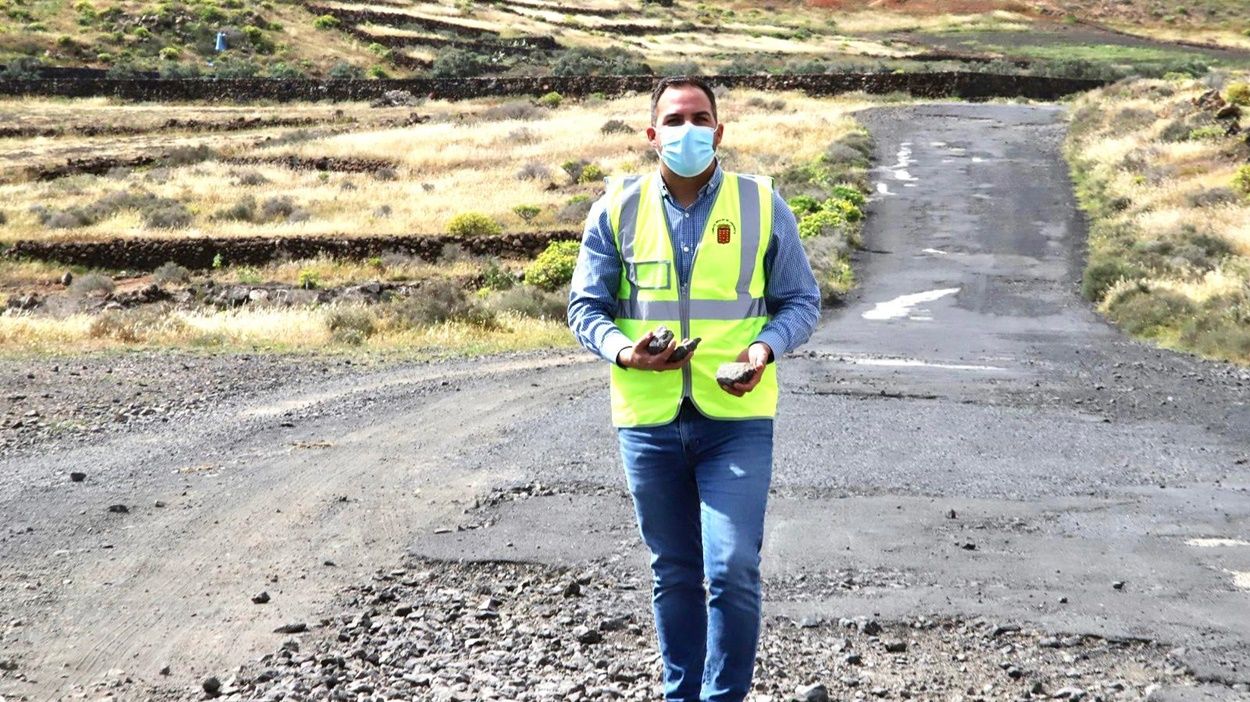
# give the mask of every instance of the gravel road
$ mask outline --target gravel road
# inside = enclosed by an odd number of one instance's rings
[[[810,344],[783,362],[776,468],[764,555],[766,599],[758,699],[820,699],[819,684],[832,698],[941,699],[1243,699],[1250,688],[1250,403],[1250,371],[1149,348],[1108,327],[1076,294],[1084,231],[1058,151],[1065,117],[1057,107],[941,104],[874,109],[859,115],[877,138],[879,154],[857,293],[827,316]],[[646,572],[609,425],[605,367],[585,353],[554,352],[434,363],[149,354],[0,363],[5,418],[0,430],[0,695],[7,699],[205,697],[290,699],[653,699],[658,675],[646,599]]]

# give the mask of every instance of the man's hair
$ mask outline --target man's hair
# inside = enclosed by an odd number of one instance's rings
[[[661,79],[656,85],[651,96],[651,125],[656,125],[658,102],[662,94],[670,87],[677,87],[692,86],[701,89],[705,94],[710,102],[713,119],[717,119],[717,108],[715,95],[710,85],[703,79],[693,76],[669,76]]]

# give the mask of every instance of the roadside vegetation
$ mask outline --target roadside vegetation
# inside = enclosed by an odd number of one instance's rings
[[[30,175],[97,141],[121,159],[150,154],[155,140],[192,138],[195,127],[164,133],[160,113],[185,115],[196,106],[123,106],[104,101],[17,100],[0,103],[0,109],[19,115],[74,110],[64,125],[147,122],[155,131],[99,136],[81,133],[8,139],[22,155],[0,185],[3,248],[21,240],[75,242],[110,239],[194,241],[202,237],[282,237],[384,235],[438,235],[466,241],[507,241],[510,237],[560,235],[534,258],[470,253],[463,245],[449,244],[431,261],[396,251],[362,260],[323,257],[244,265],[219,255],[208,269],[190,270],[169,262],[154,271],[100,270],[33,260],[0,260],[0,350],[158,346],[295,350],[367,348],[436,355],[573,345],[563,319],[568,287],[584,220],[607,175],[654,169],[657,158],[644,140],[646,96],[566,98],[549,94],[530,98],[430,101],[398,111],[340,104],[331,115],[302,105],[255,106],[248,117],[263,120],[281,113],[315,115],[326,122],[299,129],[261,128],[228,133],[208,144],[159,149],[162,156],[145,165],[101,167],[90,173]],[[723,90],[719,101],[728,136],[719,156],[727,169],[771,175],[794,210],[827,301],[833,301],[855,284],[849,257],[858,245],[871,149],[869,135],[846,113],[873,102],[863,95],[818,100],[800,94]]]
[[[1134,80],[1121,82],[1084,96],[1076,106],[1066,148],[1079,198],[1090,219],[1088,261],[1082,291],[1111,320],[1130,333],[1168,347],[1228,360],[1250,363],[1250,147],[1244,127],[1250,107],[1250,80],[1243,74],[1213,74],[1203,79]]]
[[[862,0],[796,2],[662,3],[602,0],[564,5],[542,1],[389,0],[374,3],[343,0],[55,0],[0,0],[0,76],[35,77],[41,66],[86,66],[121,78],[148,75],[176,78],[351,78],[655,74],[693,71],[714,74],[967,70],[1115,78],[1142,69],[1155,75],[1202,66],[1244,67],[1249,59],[1220,52],[1219,48],[1250,48],[1250,22],[1234,0],[1210,0],[1182,8],[1151,0],[1099,3],[1022,2],[1015,0],[884,3]],[[225,35],[226,51],[216,52],[217,33]],[[1178,39],[1207,46],[1158,43]]]

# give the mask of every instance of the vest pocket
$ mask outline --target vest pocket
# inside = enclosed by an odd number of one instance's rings
[[[635,260],[624,261],[625,274],[628,280],[635,288],[650,290],[669,289],[671,285],[671,260]]]

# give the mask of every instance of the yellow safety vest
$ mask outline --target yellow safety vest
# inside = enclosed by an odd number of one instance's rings
[[[764,257],[771,235],[773,195],[771,177],[725,173],[696,252],[688,286],[678,280],[673,244],[661,194],[661,178],[658,171],[646,176],[609,177],[606,203],[615,240],[623,266],[617,296],[616,325],[635,342],[662,324],[681,338],[703,338],[690,363],[679,371],[649,371],[611,366],[611,400],[613,424],[618,427],[656,426],[674,420],[684,397],[689,397],[704,415],[719,419],[774,418],[778,394],[775,363],[767,365],[757,388],[739,399],[719,386],[714,376],[719,365],[737,360],[739,353],[754,341],[768,319],[764,298]]]

